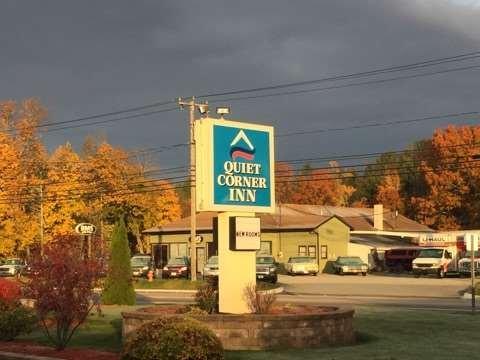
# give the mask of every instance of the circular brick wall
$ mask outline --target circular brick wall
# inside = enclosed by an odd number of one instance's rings
[[[207,325],[220,339],[225,349],[230,350],[255,350],[279,348],[294,348],[317,347],[337,345],[345,345],[354,343],[355,337],[353,327],[353,316],[354,312],[352,309],[330,308],[326,311],[323,307],[318,307],[318,312],[313,311],[307,314],[245,314],[239,315],[225,314],[199,315],[189,316]],[[146,312],[141,309],[134,312],[122,312],[123,322],[123,336],[126,336],[144,323],[162,316],[169,316],[180,317],[185,315],[175,314],[168,315],[152,312]]]

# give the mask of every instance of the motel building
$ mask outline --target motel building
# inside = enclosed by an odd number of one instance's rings
[[[273,214],[260,214],[261,224],[261,240],[259,253],[273,255],[280,264],[286,263],[291,256],[310,256],[316,258],[321,272],[329,272],[331,264],[339,256],[359,256],[368,264],[370,251],[375,248],[381,256],[382,252],[390,248],[407,247],[417,243],[419,238],[433,232],[431,229],[404,216],[377,205],[373,208],[356,208],[313,205],[287,204],[277,204]],[[190,256],[190,218],[186,217],[160,227],[156,227],[145,230],[143,234],[148,236],[156,268],[163,268],[169,258],[179,256]],[[203,272],[203,267],[209,257],[217,254],[218,250],[215,227],[216,212],[202,212],[197,214],[197,270]]]

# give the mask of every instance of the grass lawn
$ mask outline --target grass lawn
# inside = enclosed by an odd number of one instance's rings
[[[121,351],[121,312],[135,309],[143,306],[102,306],[103,317],[93,314],[89,316],[88,321],[79,328],[73,337],[68,347],[81,347],[92,348],[100,350],[117,351]],[[51,345],[48,341],[41,330],[38,329],[30,334],[19,337],[21,339],[29,340],[40,343],[44,345]]]
[[[151,282],[145,279],[139,279],[134,282],[134,287],[137,289],[152,289],[175,290],[196,290],[207,282],[203,280],[191,281],[187,279],[155,279]],[[273,289],[279,286],[276,284],[267,283],[262,281],[258,281],[257,284],[260,290],[266,290]]]
[[[285,360],[289,359],[308,360],[406,360],[429,359],[441,360],[464,359],[480,359],[480,314],[473,316],[468,313],[461,313],[438,311],[413,311],[391,308],[376,308],[364,307],[356,310],[355,327],[358,333],[359,343],[354,346],[318,349],[254,352],[256,351],[243,351],[227,352],[226,360]],[[70,346],[81,347],[88,347],[106,350],[119,350],[121,346],[120,329],[120,312],[133,307],[123,307],[112,306],[104,307],[105,317],[90,316],[87,324],[83,326],[73,338]],[[22,338],[46,343],[41,333],[38,331]]]
[[[136,289],[153,289],[176,290],[195,290],[206,282],[202,280],[192,281],[186,279],[155,279],[151,282],[145,279],[139,279],[133,283]]]

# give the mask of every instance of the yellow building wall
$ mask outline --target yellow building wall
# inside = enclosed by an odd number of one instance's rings
[[[279,263],[286,263],[290,257],[299,255],[299,247],[302,246],[308,250],[309,246],[315,246],[315,253],[310,255],[316,257],[321,272],[329,270],[329,262],[335,261],[338,256],[345,256],[349,255],[350,228],[337,218],[332,218],[312,231],[262,232],[261,237],[261,242],[271,242],[271,253]],[[183,243],[188,242],[189,234],[165,234],[163,235],[150,235],[150,241],[151,245],[160,243],[164,244]],[[208,242],[213,242],[213,235],[210,233],[201,234],[204,240],[196,247],[204,247],[206,252]],[[322,258],[321,249],[322,245],[327,247],[326,258]],[[212,255],[208,253],[207,258]]]
[[[317,228],[314,232],[318,233],[320,248],[319,246],[320,256],[319,267],[321,272],[331,272],[331,262],[335,261],[338,256],[348,256],[348,246],[350,238],[350,228],[337,218],[332,218]],[[326,247],[326,257],[321,255],[322,249],[322,245]]]

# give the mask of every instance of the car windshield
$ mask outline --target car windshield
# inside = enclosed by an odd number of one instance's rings
[[[217,265],[218,263],[218,256],[213,256],[209,258],[207,262],[208,265]]]
[[[151,258],[149,257],[135,257],[131,258],[131,265],[134,266],[149,266],[151,261]]]
[[[314,261],[314,258],[308,257],[291,257],[288,262],[291,263],[310,263]]]
[[[173,258],[170,258],[167,265],[187,265],[186,258],[182,257],[177,257]]]
[[[337,260],[338,263],[341,264],[360,265],[364,264],[363,263],[362,260],[358,257],[339,257]]]
[[[422,249],[417,257],[418,258],[442,258],[443,253],[443,249]]]
[[[467,251],[464,256],[465,257],[466,257],[470,258],[472,254],[471,251]],[[475,251],[474,253],[474,257],[479,257],[479,251]]]
[[[8,259],[5,261],[5,265],[22,265],[22,261],[19,259]]]
[[[256,263],[259,264],[274,264],[274,262],[275,262],[273,257],[267,256],[269,257],[257,257],[256,259]]]

